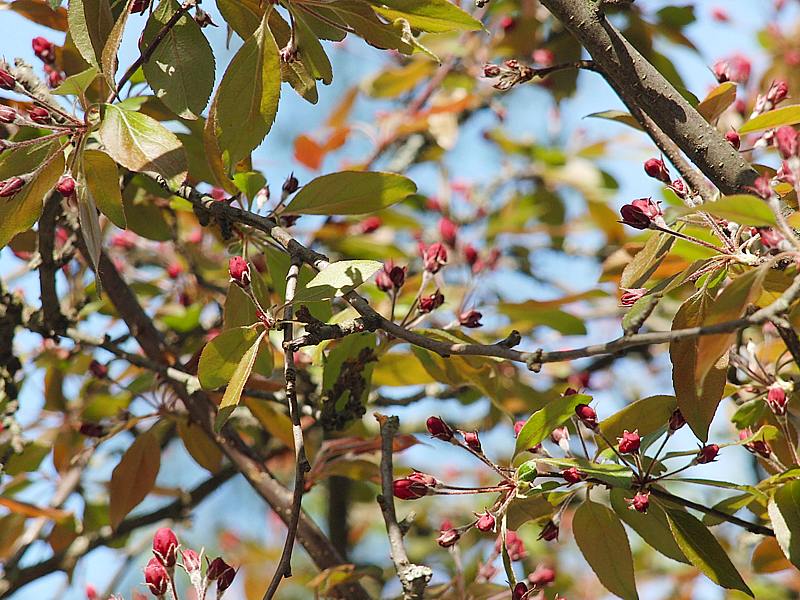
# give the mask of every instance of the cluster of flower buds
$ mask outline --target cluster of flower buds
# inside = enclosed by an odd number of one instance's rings
[[[787,82],[782,80],[776,80],[771,83],[770,86],[765,94],[759,94],[755,103],[751,118],[770,111],[774,109],[777,105],[786,99],[789,91]]]
[[[55,66],[56,58],[56,47],[54,43],[43,37],[39,36],[32,39],[32,46],[34,53],[44,64],[44,70],[49,87],[54,88],[61,84],[64,80],[64,74]]]
[[[652,198],[641,198],[632,201],[630,204],[623,205],[620,210],[622,218],[620,222],[636,229],[644,230],[650,228],[652,224],[663,227],[666,224],[663,218],[663,213],[657,201],[653,201]]]
[[[249,289],[251,282],[251,277],[249,265],[243,257],[239,256],[234,256],[229,261],[229,269],[230,281],[235,284],[244,289]]]
[[[393,260],[388,260],[383,267],[378,273],[375,280],[377,287],[382,291],[387,293],[394,292],[398,292],[404,285],[407,273],[407,267],[400,267],[395,265]]]
[[[536,71],[514,59],[503,61],[503,65],[487,64],[484,67],[484,76],[492,79],[497,78],[497,82],[492,86],[496,89],[503,91],[509,90],[517,84],[529,81],[535,76]]]
[[[769,458],[772,454],[772,449],[769,443],[764,440],[752,440],[744,444],[745,448],[752,454],[756,454],[764,458]],[[742,441],[746,440],[752,437],[753,433],[749,427],[739,432],[739,439]]]

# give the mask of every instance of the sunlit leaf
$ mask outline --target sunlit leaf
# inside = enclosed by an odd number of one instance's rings
[[[403,176],[391,173],[375,172],[344,171],[318,177],[302,187],[286,208],[287,213],[300,214],[337,215],[362,214],[376,211],[400,202],[416,192],[416,185],[409,179]]]

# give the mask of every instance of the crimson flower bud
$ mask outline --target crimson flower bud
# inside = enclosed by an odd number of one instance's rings
[[[13,177],[0,182],[0,198],[6,197],[10,197],[17,193],[25,184],[25,180],[20,177]]]
[[[42,107],[34,107],[28,110],[28,118],[35,123],[42,125],[48,125],[51,121],[51,116],[50,112],[46,109]]]
[[[80,434],[87,437],[96,438],[100,438],[105,436],[107,432],[105,427],[98,423],[85,422],[80,424],[79,430]]]
[[[155,533],[153,539],[153,552],[155,556],[165,567],[170,568],[176,564],[179,544],[177,537],[173,531],[169,528],[160,528]]]
[[[372,233],[376,230],[381,227],[382,221],[380,217],[376,216],[371,216],[364,219],[359,225],[359,229],[361,233],[366,234]]]
[[[445,529],[440,534],[436,539],[437,543],[444,548],[448,548],[453,546],[459,541],[460,537],[459,531],[453,528]]]
[[[766,400],[767,404],[774,414],[781,416],[786,414],[788,399],[786,392],[780,385],[772,385],[768,390],[767,398]]]
[[[559,527],[551,520],[544,526],[539,535],[537,539],[548,541],[558,540],[559,531]]]
[[[0,123],[10,124],[14,122],[18,116],[17,110],[7,106],[0,106]]]
[[[726,139],[737,151],[740,147],[741,143],[741,139],[739,134],[735,131],[730,131],[725,134]]]
[[[0,69],[0,89],[11,90],[15,89],[16,83],[16,78],[7,71],[3,69]]]
[[[448,255],[446,247],[442,244],[437,242],[424,249],[423,247],[423,262],[425,271],[434,274],[438,273],[441,268],[448,262]]]
[[[639,208],[631,204],[627,204],[621,207],[620,212],[622,218],[621,222],[624,224],[639,230],[644,230],[649,228],[652,220]]]
[[[635,510],[642,513],[646,513],[649,506],[649,492],[645,492],[639,491],[634,497],[630,499],[626,499],[626,502],[629,504],[628,509],[631,510]]]
[[[706,464],[715,461],[720,449],[718,445],[714,444],[706,445],[701,447],[695,459],[696,464]]]
[[[465,261],[471,266],[474,266],[477,261],[479,257],[477,249],[471,244],[467,244],[463,249],[463,253]]]
[[[421,498],[427,495],[432,491],[429,486],[422,482],[413,480],[410,477],[398,479],[393,481],[393,492],[394,496],[402,500],[412,500]]]
[[[434,294],[420,298],[419,303],[419,311],[424,314],[429,313],[441,306],[444,302],[445,298],[438,289]]]
[[[487,511],[480,515],[475,515],[479,517],[476,523],[476,528],[480,531],[485,532],[489,532],[494,531],[496,523],[495,517]]]
[[[524,600],[528,592],[528,585],[524,582],[519,582],[513,587],[512,593],[511,600]]]
[[[248,288],[251,282],[250,271],[247,261],[242,256],[233,256],[229,262],[229,268],[230,280],[241,288]]]
[[[447,217],[442,217],[439,221],[438,226],[439,232],[442,239],[445,243],[451,247],[455,247],[457,238],[458,228],[456,224]]]
[[[177,279],[183,271],[183,266],[179,263],[175,262],[169,264],[166,269],[168,276],[172,279]]]
[[[598,427],[597,415],[594,409],[586,404],[580,404],[575,407],[575,412],[580,421],[588,428],[594,430]]]
[[[130,8],[130,14],[142,14],[146,11],[150,4],[150,0],[134,0]]]
[[[477,328],[482,326],[480,320],[482,317],[482,313],[473,309],[468,311],[462,312],[459,316],[459,322],[461,326],[469,328]]]
[[[97,600],[98,594],[95,586],[91,583],[87,583],[85,587],[86,600]]]
[[[774,133],[773,142],[784,160],[798,155],[798,135],[796,130],[791,126],[786,125],[778,128]]]
[[[586,474],[582,472],[575,467],[572,467],[563,471],[562,471],[561,475],[570,485],[581,482],[586,476]]]
[[[478,453],[482,453],[482,448],[477,431],[471,432],[462,432],[464,439],[465,443],[469,448]]]
[[[556,577],[556,571],[552,568],[539,564],[535,571],[528,576],[528,581],[535,586],[540,588],[553,583]]]
[[[414,470],[413,473],[407,476],[407,479],[417,482],[422,483],[427,486],[433,488],[438,485],[438,481],[432,476],[428,474],[418,471]]]
[[[668,425],[669,431],[672,432],[676,431],[681,428],[687,423],[680,410],[681,409],[676,409],[672,414],[669,420]]]
[[[765,458],[769,458],[772,453],[771,447],[768,442],[761,440],[753,440],[744,444],[744,445],[748,452],[759,455]],[[750,428],[746,428],[739,432],[739,439],[743,441],[753,436],[753,432]]]
[[[181,551],[182,560],[182,564],[187,573],[191,573],[199,570],[201,567],[200,557],[196,551],[192,549],[186,549]]]
[[[670,184],[671,178],[669,172],[662,159],[650,158],[644,164],[644,169],[647,175],[660,181],[666,184]]]
[[[516,420],[514,424],[514,432],[515,438],[517,437],[524,426],[526,422],[525,420]]]
[[[145,582],[151,594],[157,597],[161,597],[167,593],[170,578],[164,566],[157,558],[153,557],[148,562],[144,569]]]
[[[32,39],[32,47],[35,55],[44,62],[49,64],[55,62],[55,44],[43,37],[39,36]]]
[[[98,379],[105,379],[108,375],[108,367],[101,363],[96,360],[92,360],[89,365],[88,369],[93,376]]]
[[[402,288],[405,282],[407,271],[407,266],[403,266],[405,267],[393,266],[389,273],[389,277],[396,289]]]
[[[76,183],[73,177],[68,174],[64,174],[59,180],[56,186],[55,190],[65,197],[68,197],[75,193]]]
[[[500,67],[496,65],[492,64],[485,64],[483,70],[484,77],[493,78],[499,76],[501,71]]]
[[[533,51],[532,56],[533,60],[538,64],[547,67],[553,65],[555,61],[555,53],[551,50],[547,48],[540,48]]]
[[[624,292],[620,298],[620,305],[625,307],[629,307],[636,303],[640,299],[649,291],[645,288],[635,288],[631,289],[623,288]]]
[[[625,454],[629,453],[633,453],[639,450],[641,442],[641,440],[637,430],[630,432],[624,429],[622,437],[618,438],[619,444],[618,448],[620,452]]]
[[[427,419],[426,424],[427,429],[432,436],[443,441],[450,441],[454,438],[454,433],[452,429],[444,420],[437,416],[432,416]]]
[[[221,557],[217,557],[208,565],[207,574],[207,578],[212,581],[217,581],[217,593],[221,592],[229,588],[235,578],[236,572],[233,567],[227,564]]]
[[[788,96],[788,85],[786,81],[778,80],[771,83],[766,95],[767,100],[774,106],[786,99]]]
[[[284,195],[289,195],[295,192],[299,189],[299,180],[291,172],[282,185],[282,191]]]

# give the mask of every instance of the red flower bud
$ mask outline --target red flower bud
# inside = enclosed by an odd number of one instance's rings
[[[706,445],[701,447],[695,459],[696,464],[706,464],[715,461],[720,449],[718,445],[714,444]]]
[[[773,142],[784,160],[798,155],[798,136],[797,131],[792,127],[787,125],[778,128],[775,132],[773,138]]]
[[[492,64],[485,64],[483,70],[484,77],[489,78],[493,78],[499,76],[501,72],[501,70],[499,66]]]
[[[414,470],[411,474],[407,476],[407,479],[417,482],[422,483],[429,487],[434,488],[438,485],[438,481],[432,476],[428,474],[418,471]]]
[[[471,432],[462,432],[465,442],[468,447],[474,451],[478,453],[482,453],[482,449],[481,445],[477,431]]]
[[[620,212],[622,218],[621,222],[624,224],[639,230],[644,230],[649,228],[652,220],[639,208],[631,204],[627,204],[621,207]]]
[[[160,528],[155,533],[153,539],[153,552],[155,556],[165,567],[170,568],[176,564],[179,544],[177,537],[173,531],[169,528]]]
[[[0,69],[0,89],[11,90],[15,89],[16,83],[16,79],[7,71],[3,69]]]
[[[447,217],[442,217],[439,221],[438,226],[439,232],[442,239],[448,246],[455,247],[457,238],[458,228],[456,224]]]
[[[42,107],[34,107],[28,110],[28,115],[29,119],[35,123],[42,125],[48,125],[51,121],[51,116],[50,112],[46,109]]]
[[[725,134],[726,139],[737,151],[740,147],[741,143],[741,139],[739,134],[735,131],[730,131]]]
[[[248,288],[251,282],[250,271],[247,261],[242,256],[233,256],[229,262],[229,272],[231,281],[240,287],[244,288]]]
[[[419,303],[419,311],[424,314],[429,313],[441,306],[444,302],[445,298],[438,289],[434,294],[420,298]]]
[[[359,229],[361,233],[366,234],[372,233],[376,230],[381,227],[382,221],[380,217],[376,216],[369,216],[362,221],[359,225]]]
[[[453,546],[459,541],[460,537],[460,533],[455,528],[452,528],[441,531],[440,535],[436,539],[437,543],[444,548],[448,548]]]
[[[6,197],[10,197],[17,193],[25,184],[25,180],[20,177],[13,177],[6,180],[0,181],[0,198]]]
[[[629,307],[636,303],[640,299],[649,291],[645,288],[637,288],[631,289],[623,288],[624,292],[620,298],[620,305],[625,307]]]
[[[649,492],[643,492],[639,491],[634,497],[630,499],[626,499],[626,501],[629,505],[629,510],[635,510],[642,513],[646,513],[649,506]]]
[[[421,498],[432,492],[429,486],[424,483],[412,479],[408,477],[399,479],[393,481],[393,492],[394,496],[402,500],[412,500]]]
[[[182,560],[182,564],[187,573],[191,573],[200,570],[201,566],[200,557],[196,551],[192,549],[186,549],[181,551]]]
[[[18,114],[16,110],[10,107],[0,105],[0,123],[10,124],[15,122],[15,121],[18,116]]]
[[[644,164],[644,169],[647,175],[660,181],[666,184],[670,184],[671,178],[669,172],[662,159],[650,158]]]
[[[44,70],[46,74],[48,86],[51,88],[56,88],[63,82],[65,78],[63,73],[47,64],[44,65]]]
[[[555,61],[555,55],[553,51],[549,49],[545,48],[540,48],[533,51],[532,56],[534,62],[545,67],[553,65]]]
[[[514,424],[514,433],[515,437],[517,437],[524,426],[526,422],[525,420],[516,420]]]
[[[175,262],[169,264],[166,269],[169,278],[173,279],[177,279],[183,272],[183,266],[179,263]]]
[[[130,14],[142,14],[146,11],[150,4],[150,0],[134,0],[130,8]]]
[[[786,414],[788,399],[786,392],[780,385],[772,385],[768,390],[767,398],[766,400],[767,404],[774,414],[781,416]]]
[[[482,326],[480,320],[482,317],[482,313],[473,309],[468,311],[462,312],[459,316],[459,322],[461,326],[469,328],[477,328]]]
[[[641,442],[641,440],[637,430],[630,432],[624,429],[622,437],[618,438],[619,444],[619,451],[624,454],[633,453],[639,450]]]
[[[524,543],[515,531],[507,531],[505,539],[506,547],[509,557],[513,562],[525,558],[527,554]],[[495,552],[500,553],[502,540],[500,535],[495,542]]]
[[[453,439],[454,433],[451,427],[443,420],[437,416],[432,416],[427,419],[426,424],[427,429],[432,436],[443,441],[449,441]]]
[[[537,539],[548,541],[558,540],[559,531],[559,527],[551,520],[544,526],[539,535]]]
[[[489,532],[494,531],[496,523],[495,517],[487,511],[482,514],[483,515],[478,515],[479,517],[476,523],[476,526],[479,531],[485,532]]]
[[[581,482],[582,480],[586,478],[586,474],[582,472],[575,467],[572,467],[563,471],[562,471],[561,475],[570,485]]]
[[[168,589],[170,577],[165,568],[157,558],[153,557],[148,562],[144,569],[145,582],[150,592],[156,597],[160,597],[166,594]]]
[[[598,427],[597,415],[594,409],[586,404],[580,404],[575,407],[575,412],[580,421],[588,428],[594,430]]]
[[[479,257],[477,249],[471,244],[466,244],[463,248],[462,252],[465,260],[470,266],[474,266],[477,261]]]
[[[448,262],[448,255],[446,247],[442,244],[437,242],[422,250],[424,270],[432,274],[437,273]]]
[[[528,576],[528,581],[536,587],[540,588],[553,583],[556,577],[556,571],[552,568],[539,564],[535,571]]]
[[[97,600],[98,594],[95,586],[91,583],[87,583],[85,587],[86,600]]]
[[[282,185],[282,191],[284,195],[289,195],[295,192],[299,189],[299,182],[292,172],[287,178]]]
[[[771,447],[768,442],[761,440],[753,440],[744,444],[745,447],[750,453],[757,454],[765,458],[769,458],[772,453]],[[753,432],[749,427],[739,432],[739,439],[743,441],[753,436]]]
[[[672,432],[676,431],[681,428],[687,423],[680,410],[681,409],[676,409],[672,414],[670,418],[668,423],[669,431]]]
[[[65,173],[59,180],[55,188],[58,193],[65,197],[68,197],[75,193],[76,183],[73,177]]]
[[[524,582],[519,582],[513,587],[512,593],[511,600],[523,600],[526,598],[528,591],[528,585]]]
[[[32,47],[35,55],[44,62],[49,64],[55,62],[55,47],[54,43],[41,36],[32,39]]]
[[[100,379],[105,379],[108,375],[108,367],[105,365],[95,360],[92,360],[88,368],[90,372],[95,378]]]
[[[233,567],[227,564],[221,557],[216,557],[209,565],[207,571],[207,578],[212,581],[217,581],[217,590],[218,594],[223,591],[229,588],[235,578],[236,572]]]

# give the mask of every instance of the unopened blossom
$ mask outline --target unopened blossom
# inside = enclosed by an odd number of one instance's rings
[[[144,568],[145,582],[150,592],[159,599],[167,593],[170,579],[168,572],[162,563],[156,557],[152,557]]]
[[[651,158],[644,162],[644,169],[647,175],[664,183],[668,184],[672,181],[668,170],[663,160],[656,158]]]
[[[173,530],[169,528],[159,528],[154,535],[152,548],[155,556],[165,567],[170,568],[176,564],[179,544],[177,537]]]
[[[76,181],[72,176],[68,174],[63,174],[57,183],[55,188],[57,192],[66,197],[70,196],[75,193],[76,185]]]
[[[489,532],[494,531],[496,523],[495,517],[486,510],[483,514],[479,515],[476,524],[476,528],[480,531],[485,532]]]
[[[586,404],[578,404],[575,409],[575,413],[579,420],[588,428],[594,430],[598,427],[597,415],[595,410]]]
[[[448,259],[448,253],[446,247],[441,243],[437,242],[427,247],[422,249],[423,263],[425,271],[432,274],[438,273],[445,264],[446,266]]]
[[[438,308],[443,304],[445,299],[442,293],[438,290],[429,296],[425,296],[419,299],[419,311],[424,314],[429,313]]]
[[[635,510],[642,513],[646,513],[649,506],[649,492],[643,492],[639,491],[633,498],[625,500],[629,505],[629,510]]]
[[[548,541],[558,540],[559,531],[559,527],[551,520],[544,526],[539,535],[537,539]]]
[[[751,62],[746,56],[737,53],[727,59],[719,60],[714,64],[712,69],[717,79],[721,83],[727,81],[731,81],[739,83],[745,83],[750,78],[751,70]]]
[[[482,453],[482,448],[479,437],[477,431],[466,432],[462,432],[466,445],[473,451],[478,453]]]
[[[444,243],[451,247],[455,247],[458,233],[458,227],[452,220],[447,217],[443,217],[439,219],[438,227],[440,236]]]
[[[251,282],[250,269],[246,260],[240,256],[233,256],[229,262],[229,269],[230,281],[242,288],[248,288]]]
[[[630,204],[625,205],[619,210],[622,217],[622,223],[637,229],[648,229],[653,222],[660,225],[663,220],[663,213],[657,202],[653,201],[650,197],[633,200]]]
[[[549,585],[555,581],[556,577],[556,571],[552,568],[543,564],[539,564],[536,568],[535,571],[528,576],[528,581],[533,585],[539,588]]]
[[[7,198],[16,194],[19,190],[23,188],[25,184],[25,180],[20,177],[12,177],[8,179],[0,181],[0,198]]]
[[[0,89],[9,90],[15,89],[16,83],[16,78],[7,71],[1,68],[0,69]]]
[[[767,441],[763,440],[753,440],[744,444],[745,447],[750,453],[757,454],[765,458],[769,458],[772,453],[771,447]],[[739,432],[739,439],[743,441],[753,436],[753,432],[749,427]]]
[[[512,593],[511,600],[524,600],[528,593],[528,585],[524,582],[519,582],[515,584]]]
[[[464,327],[471,328],[478,328],[482,326],[482,323],[480,321],[482,317],[482,313],[476,310],[472,309],[467,311],[463,312],[459,315],[459,324]]]
[[[454,435],[454,431],[444,420],[437,416],[430,416],[426,422],[426,427],[432,436],[443,441],[449,441],[453,439]]]
[[[645,288],[632,288],[634,289],[623,288],[623,293],[620,298],[620,305],[624,307],[629,307],[636,303],[640,299],[649,291]]]
[[[773,196],[773,192],[771,184],[771,180],[769,175],[762,175],[755,179],[752,186],[748,186],[747,188],[763,199],[768,200]]]
[[[740,147],[741,143],[741,138],[739,134],[735,131],[730,131],[725,134],[726,139],[737,151]]]
[[[766,400],[768,406],[773,413],[779,416],[785,415],[787,410],[788,398],[786,392],[782,386],[778,384],[775,384],[769,387]]]
[[[55,53],[56,49],[55,44],[43,37],[39,36],[32,39],[32,47],[35,55],[44,62],[49,64],[54,62],[56,57]]]
[[[393,481],[393,492],[394,496],[402,500],[412,500],[421,498],[432,493],[431,487],[422,482],[413,480],[410,478],[402,478]]]
[[[624,429],[622,437],[618,438],[619,445],[618,446],[620,452],[624,454],[637,452],[640,448],[641,440],[637,430],[630,432]]]
[[[668,424],[668,428],[670,432],[674,432],[682,428],[686,423],[686,421],[680,409],[675,409],[670,417]]]
[[[439,545],[444,548],[448,548],[454,546],[458,542],[460,538],[460,534],[458,530],[454,528],[450,528],[442,530],[436,540]]]
[[[217,590],[218,594],[223,591],[229,588],[235,577],[237,571],[220,557],[213,559],[209,565],[207,571],[207,577],[209,580],[217,582]]]
[[[714,461],[718,455],[720,449],[718,445],[714,444],[709,444],[701,447],[697,454],[695,458],[695,462],[699,464],[706,464]]]
[[[582,481],[586,478],[586,474],[582,472],[575,467],[570,468],[562,471],[561,474],[567,483],[571,485]]]
[[[786,125],[778,128],[775,132],[773,139],[773,143],[781,155],[783,159],[787,159],[798,156],[798,132],[791,126]]]
[[[515,531],[507,531],[505,538],[506,549],[507,549],[509,556],[512,561],[520,560],[528,556],[523,541]],[[502,536],[499,536],[495,542],[495,551],[499,553],[501,549],[502,540]]]

